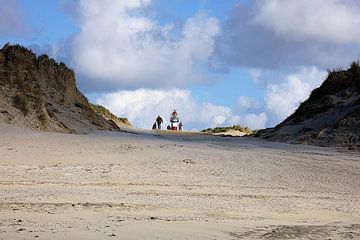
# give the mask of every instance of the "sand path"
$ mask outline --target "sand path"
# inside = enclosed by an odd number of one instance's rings
[[[0,131],[0,239],[213,239],[342,239],[347,238],[360,239],[360,155],[356,153],[345,153],[325,148],[265,142],[240,138],[206,136],[194,134],[172,135],[141,131],[130,133],[94,133],[87,135],[72,135],[34,132],[27,130],[1,126]]]

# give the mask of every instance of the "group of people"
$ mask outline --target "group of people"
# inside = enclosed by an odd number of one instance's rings
[[[161,129],[161,125],[163,122],[163,120],[159,114],[155,121],[152,127],[152,129]]]
[[[163,122],[163,120],[159,114],[155,121],[152,127],[152,129],[161,129],[161,126]],[[181,122],[179,122],[179,131],[182,131],[183,127],[183,123]],[[171,128],[168,124],[167,129],[167,130],[171,130]]]

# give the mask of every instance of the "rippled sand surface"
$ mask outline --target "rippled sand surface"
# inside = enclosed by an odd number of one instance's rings
[[[351,152],[347,153],[330,149],[307,146],[272,143],[237,137],[220,137],[189,133],[172,135],[160,132],[133,131],[126,133],[111,133],[99,132],[86,135],[73,135],[35,132],[0,126],[0,239],[290,239],[360,239],[360,154]]]

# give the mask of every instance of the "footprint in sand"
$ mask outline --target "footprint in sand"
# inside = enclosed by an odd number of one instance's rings
[[[181,161],[184,163],[189,164],[196,164],[196,162],[191,159],[185,159]]]

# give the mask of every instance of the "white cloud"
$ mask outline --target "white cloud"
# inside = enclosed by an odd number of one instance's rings
[[[282,80],[277,83],[269,83],[266,94],[265,101],[265,105],[268,115],[272,117],[271,125],[278,122],[283,120],[287,117],[294,112],[301,102],[305,100],[309,97],[310,93],[313,89],[317,87],[324,81],[327,72],[319,70],[315,67],[307,68],[303,67],[297,72],[286,75]]]
[[[96,103],[106,106],[114,113],[120,116],[127,117],[136,127],[145,128],[150,128],[159,113],[164,119],[164,128],[168,124],[171,111],[176,108],[184,124],[186,129],[191,130],[195,129],[199,130],[209,127],[234,125],[239,124],[243,126],[247,126],[253,129],[262,129],[266,127],[273,126],[283,120],[292,113],[299,105],[302,101],[306,100],[312,90],[320,85],[325,76],[326,72],[321,71],[314,67],[312,68],[303,68],[296,72],[286,75],[277,83],[269,83],[265,99],[264,105],[256,100],[246,96],[239,97],[237,108],[234,110],[226,106],[222,106],[207,102],[198,101],[189,90],[179,89],[163,90],[165,89],[139,89],[131,91],[119,91],[112,93],[105,93],[98,96],[95,100]],[[259,71],[259,76],[261,79],[261,74]]]
[[[284,67],[315,66],[324,69],[339,67],[346,67],[353,61],[359,58],[360,48],[360,1],[355,0],[255,0],[247,3],[236,4],[225,21],[222,30],[222,35],[217,39],[214,61],[218,69],[235,66],[256,69],[279,69]],[[256,71],[252,72],[256,76]]]
[[[233,116],[229,122],[232,124],[239,124],[243,126],[246,126],[252,129],[262,129],[266,127],[266,124],[268,119],[267,115],[263,110],[262,104],[258,101],[251,97],[245,96],[240,96],[237,101],[236,103],[235,110],[238,115]]]
[[[126,116],[135,126],[143,128],[150,128],[156,117],[159,113],[165,119],[165,127],[169,122],[169,117],[173,108],[177,109],[186,129],[201,129],[209,127],[221,126],[237,124],[255,129],[259,129],[275,125],[294,112],[301,102],[307,99],[311,91],[322,83],[326,75],[326,71],[322,71],[315,67],[303,67],[291,73],[281,73],[273,72],[273,78],[267,79],[267,89],[265,95],[265,100],[263,104],[248,96],[240,96],[235,110],[226,106],[222,106],[207,102],[198,101],[189,90],[179,89],[164,90],[144,89],[139,89],[131,91],[119,91],[112,93],[105,93],[100,96],[94,101],[109,108],[111,111],[120,116]],[[263,72],[258,69],[257,81],[261,81],[263,77],[269,78],[272,74],[267,70]]]
[[[220,29],[218,20],[201,13],[189,18],[180,27],[173,24],[160,24],[154,20],[145,16],[143,10],[151,4],[151,0],[118,1],[104,0],[79,0],[76,11],[80,32],[71,39],[72,65],[80,76],[80,85],[84,90],[110,91],[114,93],[104,93],[96,100],[118,115],[128,117],[132,123],[139,127],[150,128],[156,116],[160,113],[167,122],[172,109],[177,108],[187,129],[199,129],[221,125],[240,124],[256,129],[275,125],[293,112],[308,96],[311,90],[319,85],[326,75],[320,68],[331,67],[346,64],[359,54],[359,29],[352,29],[358,21],[358,5],[354,1],[326,0],[312,1],[290,1],[269,0],[236,6],[226,21],[220,39]],[[196,100],[190,91],[182,89],[188,82],[202,80],[208,60],[216,58],[227,67],[247,67],[259,86],[266,86],[265,102],[261,103],[247,96],[240,97],[234,109]],[[283,71],[283,69],[299,69],[299,66],[306,66],[295,72]],[[116,91],[121,88],[133,89],[140,88],[132,91]],[[336,18],[343,24],[343,29],[335,22]],[[214,55],[214,46],[218,46]],[[271,76],[277,79],[265,79]]]
[[[240,96],[237,101],[237,107],[239,110],[239,111],[243,112],[250,109],[256,109],[260,108],[261,104],[259,102],[252,98],[247,96]]]
[[[114,93],[104,94],[95,99],[96,103],[103,105],[119,116],[126,116],[130,121],[134,125],[141,128],[150,128],[159,113],[163,118],[165,127],[169,122],[170,114],[174,108],[178,111],[180,119],[184,124],[185,129],[200,129],[222,125],[226,125],[229,121],[233,114],[232,110],[228,107],[216,105],[211,103],[197,101],[190,91],[181,89],[164,90],[142,89],[138,89],[133,91],[119,91]]]
[[[244,126],[247,126],[254,130],[258,129],[262,129],[266,127],[266,124],[268,120],[267,114],[264,112],[262,112],[257,114],[253,113],[250,113],[245,115],[241,122],[242,122]]]
[[[189,81],[201,80],[202,76],[199,70],[212,54],[214,47],[214,40],[220,31],[218,20],[201,13],[191,18],[187,19],[180,30],[179,36],[175,34],[176,30],[173,24],[162,25],[151,19],[146,17],[140,12],[152,2],[148,0],[129,0],[123,1],[101,0],[80,0],[78,6],[77,17],[81,30],[74,38],[72,48],[72,65],[86,82],[83,80],[82,84],[84,88],[93,89],[105,89],[142,87],[161,88],[183,86]]]
[[[360,38],[360,5],[358,0],[300,0],[267,0],[257,2],[257,11],[255,15],[254,22],[272,30],[278,35],[295,41],[314,40],[338,44],[351,43],[359,44]]]
[[[196,99],[189,90],[179,89],[165,90],[161,89],[156,90],[152,89],[139,89],[131,91],[120,91],[112,93],[106,93],[99,96],[95,100],[95,102],[104,106],[114,113],[120,116],[126,116],[134,126],[142,128],[150,128],[159,114],[163,117],[165,128],[169,123],[170,114],[174,108],[177,109],[180,119],[184,124],[184,128],[190,130],[196,129],[199,130],[210,127],[223,126],[238,124],[249,127],[253,129],[257,129],[264,128],[267,118],[266,113],[253,114],[255,113],[248,114],[236,115],[234,111],[228,107],[222,106],[207,102],[201,102]]]

